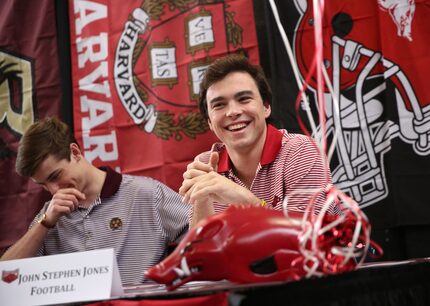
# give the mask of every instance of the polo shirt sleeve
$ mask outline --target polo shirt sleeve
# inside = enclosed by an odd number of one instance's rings
[[[189,204],[181,202],[183,197],[162,183],[158,181],[155,192],[155,201],[158,208],[158,212],[163,230],[168,240],[172,242],[177,240],[185,234],[188,228],[188,214]]]
[[[289,194],[294,194],[288,198],[289,209],[298,210],[300,211],[304,209],[303,205],[309,202],[315,194],[311,192],[305,190],[320,189],[315,198],[315,208],[318,212],[326,202],[326,195],[325,188],[332,183],[331,173],[329,168],[324,166],[324,161],[321,157],[320,153],[315,144],[309,137],[300,135],[294,144],[290,149],[289,159],[287,165],[288,172],[290,173],[289,178],[286,183],[286,188]],[[335,213],[335,203],[332,203],[328,212]]]

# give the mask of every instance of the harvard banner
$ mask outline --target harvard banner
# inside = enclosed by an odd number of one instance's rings
[[[333,90],[333,95],[326,84],[323,110],[325,114],[329,141],[337,133],[336,149],[331,164],[334,182],[338,188],[346,192],[359,203],[371,219],[373,225],[384,227],[430,224],[430,209],[427,191],[430,179],[430,96],[428,74],[430,63],[430,46],[428,38],[430,27],[430,0],[400,0],[386,1],[364,0],[326,0],[323,18],[323,59]],[[276,1],[282,25],[287,34],[295,56],[295,60],[301,80],[306,79],[310,73],[315,49],[313,1],[308,0]],[[269,33],[276,33],[270,40],[272,53],[268,57],[271,61],[272,74],[280,77],[273,78],[275,102],[274,109],[283,126],[292,131],[297,130],[295,104],[297,87],[290,64],[279,65],[287,56],[271,8],[266,5]],[[316,74],[310,74],[307,92],[314,115],[317,120]],[[301,103],[299,116],[306,122],[307,118],[303,110],[307,106]],[[290,98],[285,100],[286,91]]]
[[[54,2],[49,0],[32,1],[20,0],[0,1],[0,254],[26,232],[28,226],[48,195],[30,180],[18,176],[15,171],[15,163],[18,143],[26,128],[37,119],[49,116],[55,116],[59,114],[61,94],[59,76],[56,38]]]
[[[83,149],[87,159],[97,165],[109,165],[125,173],[151,176],[164,182],[176,190],[182,182],[182,174],[187,164],[199,153],[208,149],[215,140],[198,111],[196,104],[200,81],[207,66],[217,57],[234,52],[241,52],[247,55],[252,62],[258,63],[258,51],[254,20],[252,1],[145,1],[141,0],[127,1],[70,1],[70,24],[71,32],[75,134]]]

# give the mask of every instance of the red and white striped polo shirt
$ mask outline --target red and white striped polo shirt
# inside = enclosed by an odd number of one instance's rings
[[[277,130],[274,126],[268,125],[266,138],[260,162],[257,168],[255,177],[251,185],[250,190],[257,198],[264,199],[269,207],[279,210],[283,209],[282,203],[287,196],[287,210],[292,211],[304,211],[315,195],[315,208],[318,212],[326,201],[326,195],[324,191],[328,185],[332,184],[330,170],[324,164],[316,144],[310,137],[299,134],[291,134],[284,130]],[[210,152],[215,151],[219,152],[218,172],[241,186],[246,187],[242,181],[235,174],[228,153],[224,144],[220,143],[215,143],[210,151],[198,155],[197,159],[205,163],[209,162]],[[215,214],[227,209],[228,203],[214,203]],[[328,212],[335,214],[339,213],[337,205],[332,205]]]

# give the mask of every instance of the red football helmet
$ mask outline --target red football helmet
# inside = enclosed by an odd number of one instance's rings
[[[361,232],[354,229],[359,223],[366,227],[366,220],[356,221],[361,218],[351,213],[343,216],[324,215],[318,222],[316,215],[309,215],[309,222],[303,221],[303,214],[289,212],[287,217],[283,212],[259,207],[247,207],[230,206],[226,211],[203,220],[187,234],[171,255],[145,273],[146,277],[166,285],[168,290],[172,290],[190,281],[201,280],[219,280],[226,279],[233,282],[244,283],[297,280],[304,277],[334,273],[352,270],[357,264],[353,257],[359,255],[355,246],[360,245],[362,251],[366,250],[363,238],[368,234],[353,238],[355,234]]]

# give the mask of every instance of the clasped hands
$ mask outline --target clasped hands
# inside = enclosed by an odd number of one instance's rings
[[[178,192],[184,197],[183,201],[194,205],[202,203],[212,203],[216,202],[226,204],[259,204],[260,201],[251,191],[244,187],[239,185],[225,177],[217,173],[217,167],[219,159],[219,156],[217,152],[212,152],[208,164],[196,160],[188,165],[186,171],[183,175],[184,180]]]

